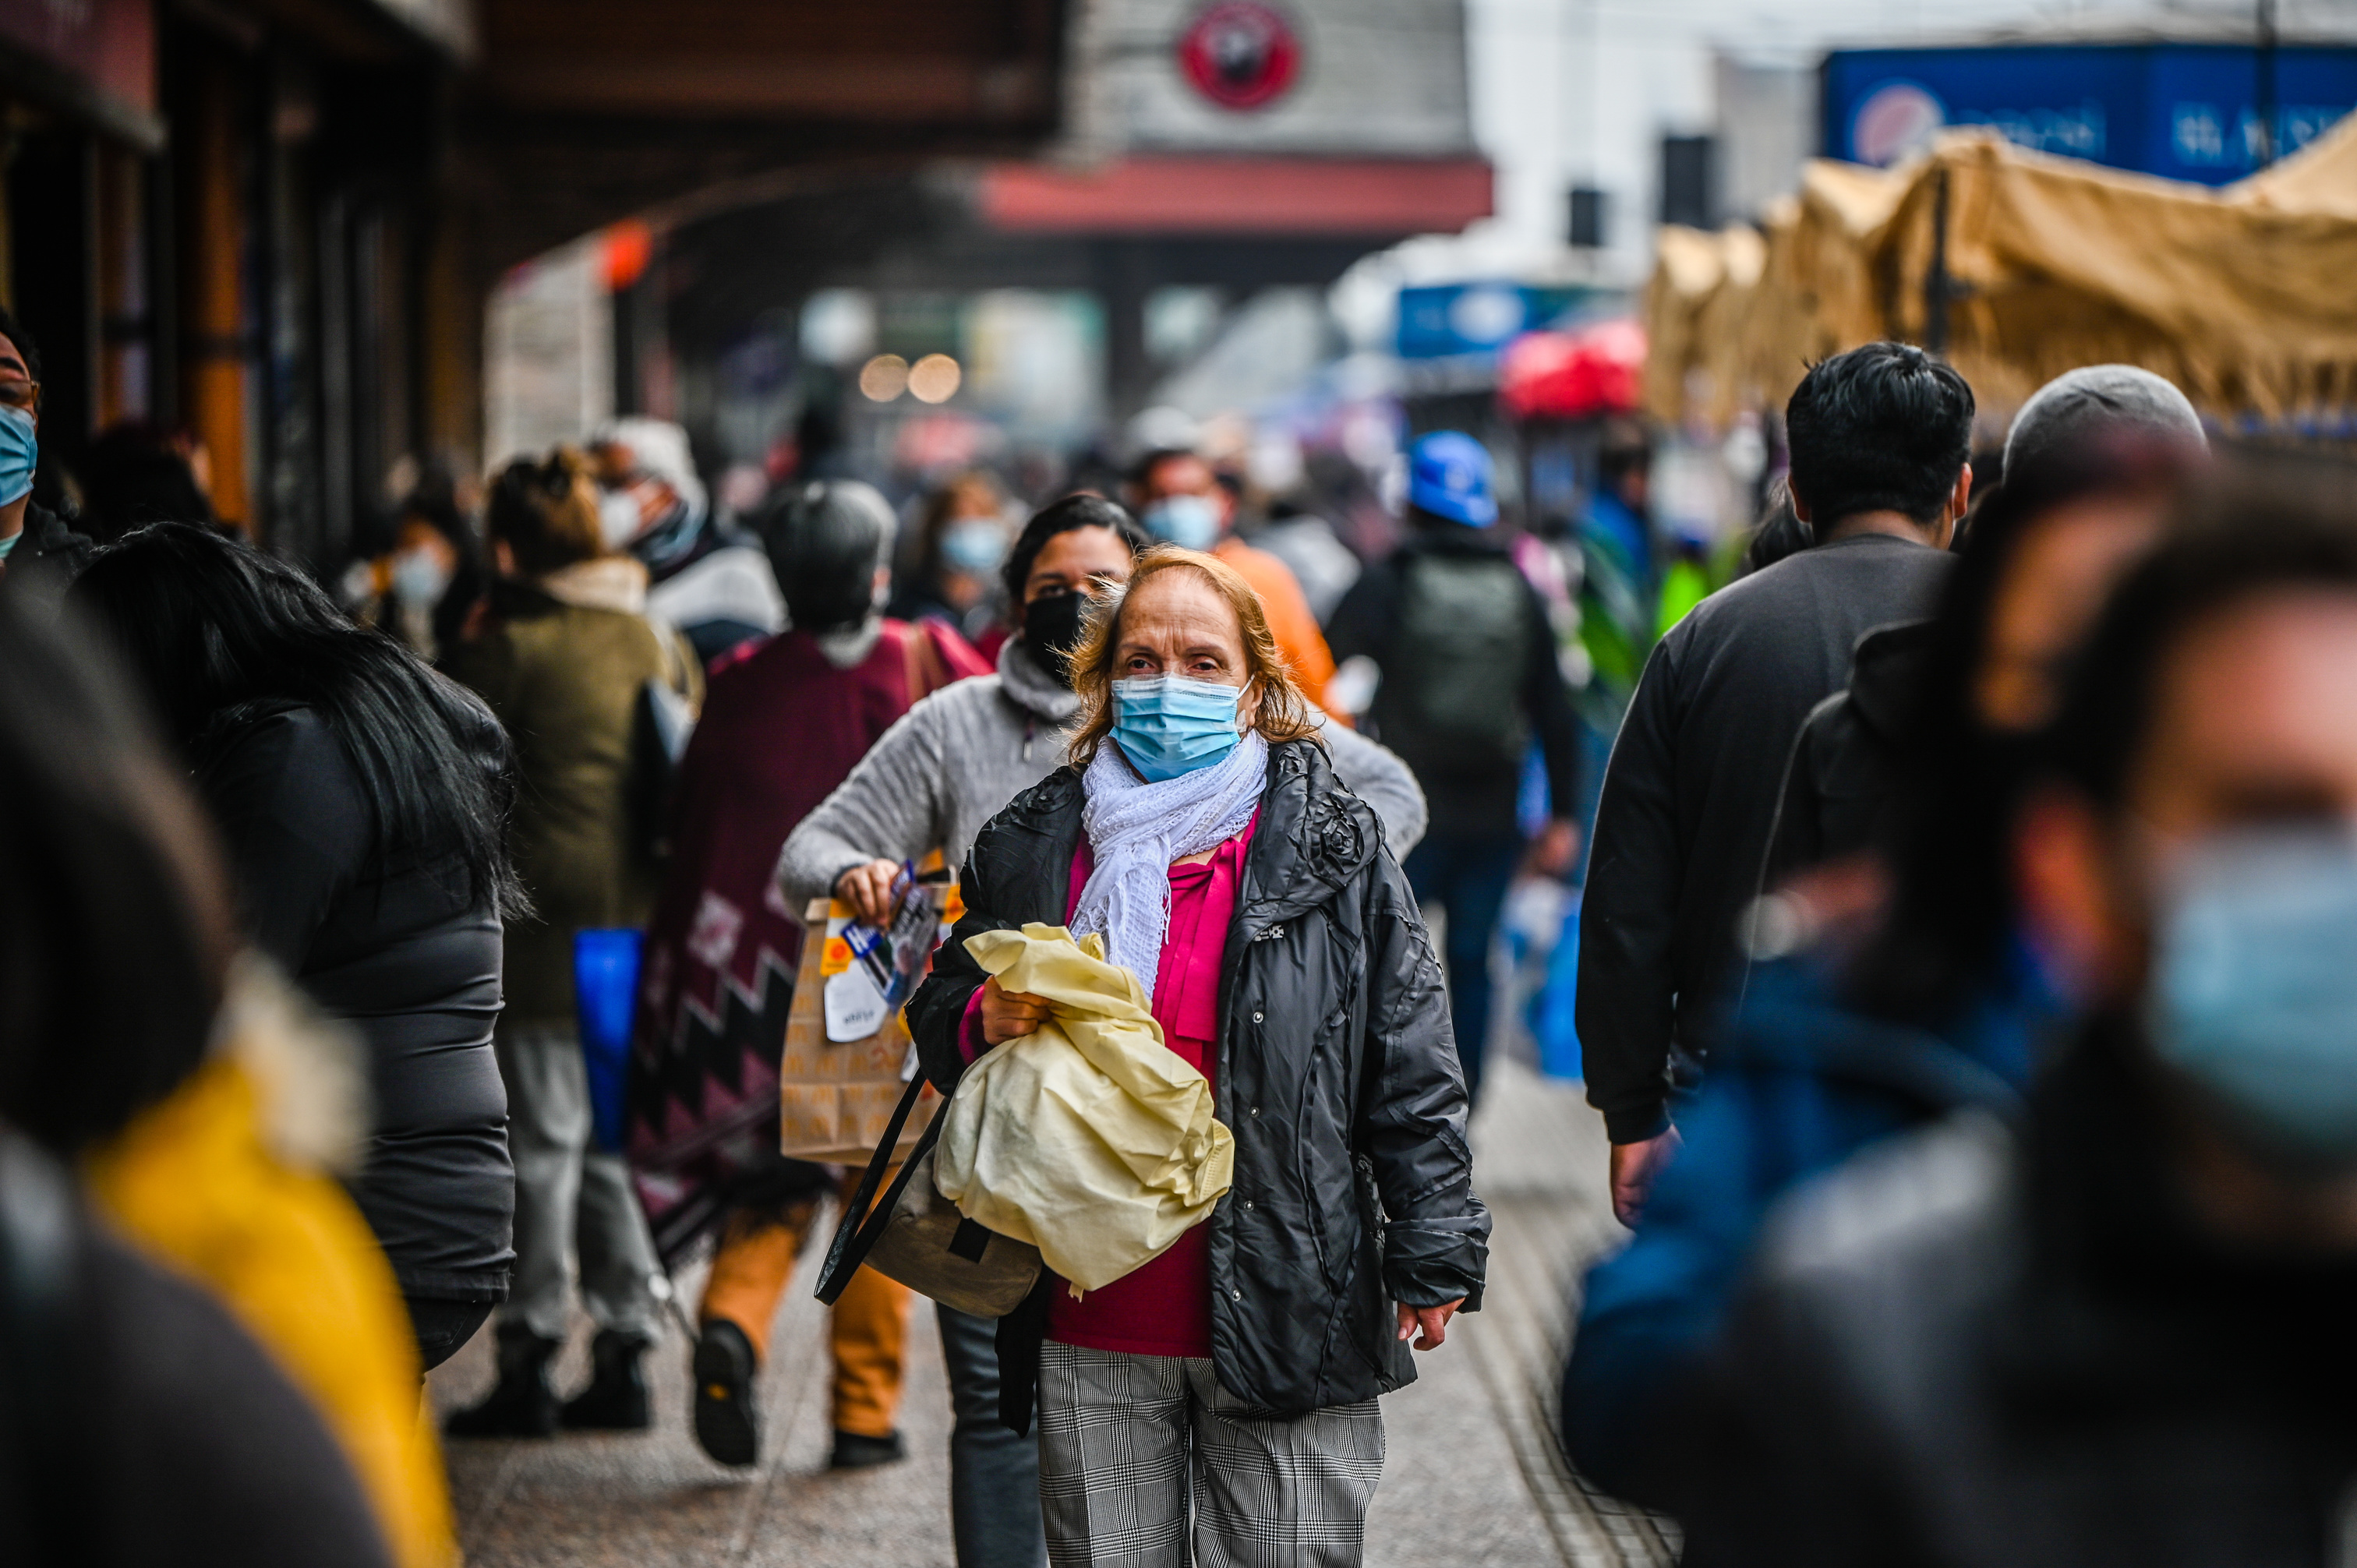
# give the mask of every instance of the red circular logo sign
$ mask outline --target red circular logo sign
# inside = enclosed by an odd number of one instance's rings
[[[1200,12],[1178,42],[1180,67],[1192,85],[1208,99],[1228,109],[1247,110],[1267,105],[1286,91],[1297,77],[1300,60],[1300,42],[1286,18],[1256,0],[1221,0]]]

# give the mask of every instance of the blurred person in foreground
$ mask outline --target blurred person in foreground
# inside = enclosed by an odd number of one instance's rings
[[[0,306],[0,593],[43,612],[54,610],[68,584],[88,560],[92,542],[32,498],[39,455],[38,429],[41,400],[41,362],[38,346],[7,309]]]
[[[641,712],[651,683],[668,688],[692,706],[703,697],[702,670],[682,632],[650,616],[645,566],[604,543],[587,461],[562,446],[544,460],[516,459],[498,474],[489,500],[488,532],[498,570],[483,628],[445,660],[451,676],[480,695],[514,739],[518,788],[509,840],[531,911],[508,922],[504,935],[505,1004],[493,1040],[506,1090],[516,1184],[514,1290],[498,1316],[500,1382],[482,1403],[450,1418],[454,1436],[548,1436],[556,1426],[641,1431],[651,1421],[641,1359],[657,1336],[656,1256],[622,1156],[591,1147],[592,1117],[576,1010],[574,950],[578,931],[644,926],[658,891],[654,848],[638,809],[662,760],[649,754]],[[547,1369],[565,1337],[576,1255],[582,1296],[597,1327],[590,1387],[559,1409]]]
[[[952,865],[962,865],[979,829],[1017,796],[1054,772],[1063,757],[1062,732],[1081,712],[1066,660],[1082,639],[1092,602],[1128,579],[1145,537],[1120,506],[1093,495],[1073,495],[1043,508],[1028,522],[1004,567],[1008,603],[1021,607],[1020,618],[991,675],[960,682],[914,705],[788,839],[777,864],[778,886],[791,910],[819,897],[840,897],[870,918],[881,918],[893,877],[901,865],[939,848]],[[1036,1443],[1003,1425],[994,1322],[941,1307],[938,1313],[957,1419],[952,1437],[953,1513],[960,1568],[1025,1568],[1042,1560]],[[1338,725],[1325,728],[1338,777],[1374,806],[1394,849],[1414,844],[1425,830],[1424,800],[1406,768],[1382,747]]]
[[[1437,1349],[1455,1311],[1480,1305],[1491,1221],[1471,1187],[1467,1108],[1428,936],[1375,813],[1341,786],[1246,581],[1213,555],[1159,545],[1092,615],[1069,664],[1081,709],[1063,766],[1006,806],[976,836],[961,877],[967,909],[908,1011],[926,1075],[946,1095],[981,1054],[1037,1026],[1049,1004],[987,981],[963,944],[977,934],[1039,922],[1102,935],[1107,960],[1135,974],[1168,1046],[1209,1079],[1234,1134],[1233,1188],[1205,1220],[1135,1273],[1078,1299],[1050,1274],[997,1330],[1003,1413],[1020,1431],[1039,1414],[1039,1500],[1056,1563],[1202,1561],[1356,1564],[1384,1449],[1377,1397],[1414,1380],[1406,1341]]]
[[[947,625],[884,618],[877,607],[888,588],[895,519],[881,495],[858,481],[813,481],[787,486],[758,525],[787,596],[791,629],[717,668],[673,794],[671,852],[647,936],[625,1144],[661,1255],[674,1261],[705,1234],[719,1235],[699,1315],[694,1429],[706,1454],[725,1464],[749,1466],[759,1458],[759,1371],[770,1355],[771,1326],[798,1254],[833,1179],[823,1167],[780,1156],[778,1069],[805,933],[797,916],[770,892],[776,854],[790,833],[918,698],[987,666]],[[872,1271],[861,1270],[831,1312],[835,1467],[899,1457],[897,1424],[909,1292]]]
[[[999,578],[1013,535],[1006,517],[1006,497],[996,478],[985,470],[976,469],[955,477],[932,490],[924,500],[915,534],[910,571],[888,609],[897,619],[937,619],[980,647],[1003,623],[1005,607]]]
[[[375,1120],[354,1194],[394,1266],[428,1369],[460,1348],[509,1291],[515,1190],[505,1123],[509,1108],[490,1042],[500,1007],[502,918],[523,908],[504,842],[513,788],[509,741],[480,701],[388,637],[355,626],[307,575],[251,546],[194,523],[156,523],[100,551],[67,600],[105,628],[143,683],[216,822],[233,873],[243,933],[331,1015],[350,1021],[365,1044]]]
[[[2033,1090],[2024,1128],[1967,1114],[1872,1151],[1801,1193],[1773,1221],[1716,1361],[1710,1402],[1694,1437],[1707,1461],[1681,1509],[1696,1563],[2325,1563],[2342,1558],[2357,1449],[2346,1434],[2357,1370],[2347,1326],[2357,1304],[2357,531],[2343,508],[2248,480],[2217,488],[2117,590],[2090,640],[2052,735],[2051,763],[2013,830],[2013,870],[2034,942],[2090,1004],[2090,1016]]]
[[[757,541],[715,516],[683,429],[673,422],[630,415],[612,421],[597,431],[589,444],[599,485],[600,521],[605,545],[635,557],[648,570],[647,608],[685,633],[705,666],[731,650],[783,628],[784,603],[766,554]]]
[[[1333,648],[1344,660],[1372,663],[1378,678],[1367,713],[1372,736],[1405,758],[1431,805],[1431,830],[1402,860],[1421,907],[1446,909],[1449,1011],[1470,1099],[1478,1101],[1491,1013],[1491,954],[1512,878],[1533,847],[1540,869],[1552,875],[1569,870],[1577,849],[1577,733],[1547,609],[1496,535],[1499,514],[1488,452],[1468,435],[1442,431],[1420,438],[1410,454],[1407,507],[1412,536],[1396,553],[1369,568],[1339,606],[1330,628]],[[1534,742],[1546,767],[1552,817],[1536,846],[1525,844],[1517,808],[1524,765]]]
[[[417,1353],[392,1272],[336,1174],[350,1172],[366,1130],[360,1074],[343,1041],[317,1024],[265,962],[237,961],[231,896],[210,830],[127,684],[99,650],[0,596],[0,658],[14,677],[0,693],[0,811],[25,829],[0,837],[0,1293],[8,1319],[0,1366],[0,1561],[49,1564],[377,1564],[442,1568],[457,1557],[440,1459],[419,1420]]]
[[[1790,1187],[1871,1144],[1967,1106],[2011,1115],[2048,1039],[2068,1016],[2067,1002],[2023,938],[2005,876],[2006,845],[2033,738],[2051,718],[2070,657],[2113,584],[2153,542],[2188,456],[2179,448],[2131,447],[2080,462],[2025,467],[1978,508],[1937,618],[1907,624],[1909,663],[1876,686],[1821,706],[1811,726],[1851,700],[1866,711],[1821,737],[1831,757],[1822,800],[1787,796],[1784,811],[1820,816],[1809,843],[1840,857],[1774,884],[1748,917],[1751,963],[1737,1015],[1717,1041],[1708,1078],[1680,1116],[1687,1138],[1659,1176],[1634,1242],[1588,1273],[1561,1403],[1567,1450],[1587,1478],[1629,1499],[1665,1507],[1700,1456],[1686,1426],[1691,1384],[1770,1206]]]
[[[1603,784],[1583,902],[1576,1013],[1591,1101],[1606,1118],[1614,1213],[1633,1224],[1652,1176],[1677,1144],[1669,1099],[1699,1080],[1709,1031],[1739,973],[1736,922],[1754,895],[1788,754],[1810,710],[1846,682],[1857,640],[1872,627],[1930,615],[1954,561],[1946,549],[1971,495],[1968,447],[1975,400],[1964,379],[1943,361],[1912,346],[1877,342],[1820,362],[1805,375],[1786,408],[1794,514],[1812,526],[1814,544],[1709,596],[1655,645],[1615,744]]]
[[[1250,583],[1265,606],[1280,652],[1297,683],[1322,707],[1326,688],[1335,673],[1335,661],[1318,620],[1291,570],[1280,558],[1235,536],[1237,500],[1204,457],[1190,449],[1163,448],[1148,452],[1134,467],[1129,489],[1139,522],[1153,539],[1218,555]],[[1347,724],[1350,716],[1329,709]]]

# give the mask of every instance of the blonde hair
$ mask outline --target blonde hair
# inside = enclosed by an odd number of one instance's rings
[[[608,553],[600,524],[598,499],[587,458],[576,448],[559,445],[542,462],[521,457],[505,466],[494,480],[489,499],[486,532],[491,542],[508,543],[520,574],[535,577]]]
[[[1259,705],[1253,727],[1269,742],[1319,737],[1308,701],[1279,652],[1258,595],[1239,573],[1214,555],[1162,542],[1142,553],[1128,582],[1102,595],[1090,609],[1081,640],[1068,655],[1072,687],[1082,704],[1069,735],[1069,759],[1085,768],[1113,729],[1114,714],[1112,692],[1119,647],[1122,613],[1131,596],[1155,576],[1174,570],[1190,571],[1207,582],[1234,615],[1240,628],[1247,690],[1258,687]]]

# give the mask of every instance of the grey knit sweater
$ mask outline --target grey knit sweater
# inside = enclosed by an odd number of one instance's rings
[[[838,788],[801,822],[783,845],[776,878],[789,908],[799,913],[810,900],[828,896],[842,873],[876,858],[912,860],[939,846],[952,866],[960,866],[979,830],[1019,792],[1040,780],[1066,759],[1062,730],[1078,711],[1078,698],[1047,673],[1019,638],[1003,647],[996,673],[958,682],[923,699],[890,727]],[[1427,822],[1424,796],[1404,763],[1390,751],[1346,728],[1329,725],[1324,731],[1338,777],[1378,813],[1393,854],[1403,859],[1423,835]]]

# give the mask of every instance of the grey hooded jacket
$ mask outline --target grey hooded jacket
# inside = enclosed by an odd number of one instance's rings
[[[783,845],[776,877],[788,908],[797,914],[813,899],[827,897],[844,872],[876,859],[913,860],[939,847],[952,866],[960,865],[984,823],[1066,760],[1062,731],[1078,712],[1080,699],[1049,674],[1019,637],[1004,645],[996,674],[958,682],[921,700],[888,729],[841,785],[798,825]],[[1427,822],[1425,798],[1405,764],[1391,751],[1343,727],[1329,725],[1323,732],[1339,780],[1374,809],[1394,857],[1403,860],[1423,835]]]

